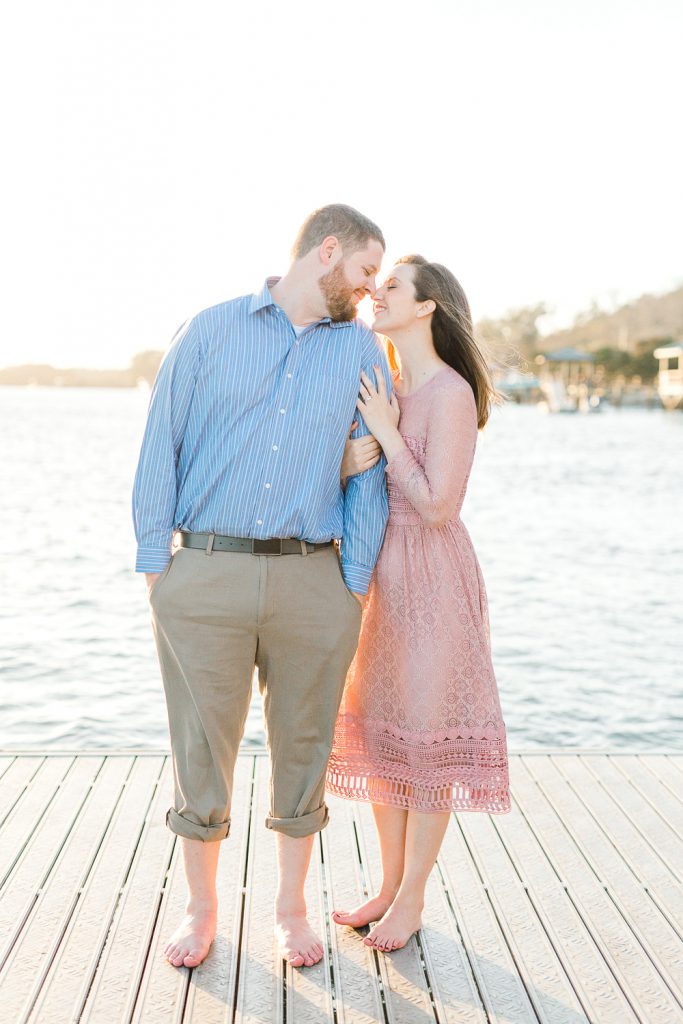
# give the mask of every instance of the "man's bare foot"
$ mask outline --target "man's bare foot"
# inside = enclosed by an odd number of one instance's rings
[[[169,963],[176,967],[184,966],[189,967],[196,967],[205,959],[216,933],[217,911],[216,904],[206,906],[194,907],[189,905],[187,914],[173,934],[164,950],[164,954]]]
[[[312,966],[321,960],[324,954],[322,943],[309,925],[305,911],[296,913],[285,913],[276,911],[275,922],[275,935],[278,945],[280,954],[292,967]]]
[[[333,911],[331,916],[335,923],[359,929],[373,921],[379,921],[388,910],[392,902],[393,896],[380,893],[352,911]]]
[[[397,897],[388,910],[363,940],[365,944],[382,951],[387,952],[404,947],[414,933],[420,929],[422,907],[412,902]]]

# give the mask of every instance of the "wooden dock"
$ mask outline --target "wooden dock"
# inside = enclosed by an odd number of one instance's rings
[[[268,760],[258,752],[239,756],[231,836],[221,853],[219,935],[206,962],[195,970],[173,969],[160,952],[183,909],[184,887],[178,844],[163,823],[170,796],[170,762],[164,753],[123,751],[112,753],[6,753],[0,757],[0,1015],[3,1024],[116,1024],[130,1022],[274,1024],[431,1024],[581,1024],[681,1024],[683,1018],[683,754],[612,754],[590,751],[515,754],[510,760],[514,809],[510,815],[461,814],[453,819],[428,888],[423,929],[406,948],[384,956],[368,950],[354,931],[330,924],[330,909],[351,906],[377,885],[380,861],[369,807],[331,799],[331,824],[317,838],[307,897],[311,918],[326,941],[326,960],[312,969],[286,969],[274,959],[271,927],[275,877],[274,836],[266,830]]]

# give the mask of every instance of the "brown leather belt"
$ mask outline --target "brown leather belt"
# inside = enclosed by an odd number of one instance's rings
[[[195,533],[181,531],[176,535],[179,546],[204,550],[209,554],[214,551],[235,552],[271,555],[300,554],[308,554],[318,549],[330,546],[334,541],[316,544],[291,538],[258,539],[230,537],[222,535]]]

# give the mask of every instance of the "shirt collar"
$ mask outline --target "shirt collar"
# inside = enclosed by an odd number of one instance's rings
[[[252,314],[257,311],[270,306],[277,306],[269,289],[280,280],[280,276],[275,276],[267,278],[260,292],[253,295],[251,300],[250,311]],[[345,328],[351,326],[352,321],[334,322],[329,316],[322,319],[316,323],[335,328]]]

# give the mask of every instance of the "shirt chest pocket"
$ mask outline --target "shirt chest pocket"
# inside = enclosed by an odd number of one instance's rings
[[[301,418],[311,430],[316,428],[332,437],[345,438],[356,413],[356,403],[358,395],[358,382],[349,380],[349,378],[318,373],[313,387],[302,396],[300,411]]]

